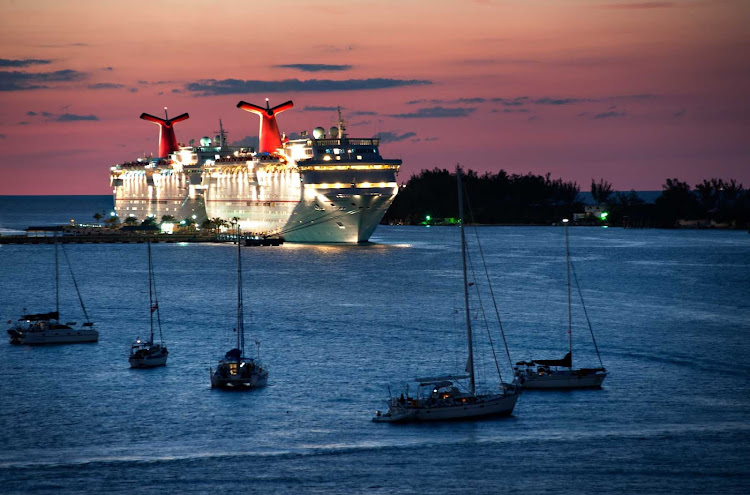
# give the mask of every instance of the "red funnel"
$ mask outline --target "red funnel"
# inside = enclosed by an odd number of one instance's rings
[[[188,112],[171,119],[167,118],[163,119],[143,112],[139,118],[158,124],[160,126],[159,149],[159,158],[166,158],[169,154],[178,151],[178,146],[174,130],[173,125],[189,118]]]
[[[276,114],[293,107],[293,103],[291,100],[270,109],[267,100],[267,107],[263,108],[259,106],[242,101],[237,104],[237,107],[260,116],[261,117],[259,135],[259,147],[258,152],[275,153],[278,149],[282,147],[281,137],[276,120]]]

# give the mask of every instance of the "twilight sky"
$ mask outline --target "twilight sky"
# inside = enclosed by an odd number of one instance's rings
[[[109,166],[157,151],[158,126],[138,119],[141,111],[161,116],[166,105],[172,117],[188,111],[190,119],[175,126],[179,142],[215,135],[220,117],[232,143],[258,134],[258,117],[236,108],[240,99],[261,105],[268,96],[273,106],[291,98],[296,106],[278,117],[280,129],[288,133],[336,124],[335,106],[341,105],[351,137],[381,136],[383,156],[404,159],[399,182],[424,168],[453,168],[457,162],[476,171],[534,172],[577,181],[586,192],[592,179],[607,178],[617,190],[658,190],[666,177],[676,177],[693,185],[708,177],[735,178],[750,187],[750,0],[685,0],[663,1],[613,0],[299,0],[270,1],[224,0],[0,0],[0,194],[109,194]]]

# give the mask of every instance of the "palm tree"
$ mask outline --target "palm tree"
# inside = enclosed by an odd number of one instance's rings
[[[106,218],[104,222],[109,228],[113,228],[116,227],[119,222],[119,217],[115,215]]]
[[[98,223],[104,215],[102,213],[96,212],[93,216],[93,217],[97,222]]]
[[[143,220],[144,221],[140,224],[145,227],[153,227],[157,225],[156,219],[150,216]]]
[[[161,218],[162,223],[166,222],[170,223],[174,223],[176,222],[176,218],[174,216],[170,215],[163,215]]]
[[[125,224],[128,225],[132,226],[138,224],[138,220],[136,217],[132,217],[128,216],[124,221]]]
[[[195,220],[189,217],[180,222],[181,225],[185,226],[188,231],[194,231],[195,229],[195,224],[196,224]]]
[[[592,178],[591,189],[591,193],[594,200],[596,204],[600,205],[606,203],[609,197],[613,193],[612,184],[607,181],[601,178],[598,184]]]
[[[229,226],[228,222],[219,217],[214,217],[216,218],[211,219],[211,221],[214,225],[216,234],[218,234],[221,227]]]

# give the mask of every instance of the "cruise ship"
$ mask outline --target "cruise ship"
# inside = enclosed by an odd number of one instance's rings
[[[378,138],[349,138],[339,109],[339,124],[327,130],[316,126],[310,138],[305,132],[300,139],[288,139],[279,131],[276,115],[293,107],[291,100],[272,108],[267,99],[265,108],[242,101],[236,107],[260,116],[259,149],[228,145],[222,122],[216,138],[202,137],[199,146],[178,144],[173,125],[190,117],[186,113],[170,119],[167,114],[162,118],[143,113],[140,118],[158,124],[160,131],[158,157],[144,158],[111,167],[110,178],[115,200],[115,211],[120,218],[134,217],[141,222],[150,216],[160,221],[164,215],[201,224],[206,218],[238,221],[243,231],[265,236],[281,236],[288,242],[331,243],[360,243],[368,241],[398,192],[396,177],[402,163],[400,159],[386,159],[380,156]]]

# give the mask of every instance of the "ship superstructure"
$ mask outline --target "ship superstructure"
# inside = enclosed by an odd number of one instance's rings
[[[313,136],[290,140],[281,136],[276,120],[277,114],[294,106],[289,101],[272,108],[267,101],[265,108],[241,101],[237,106],[261,117],[258,149],[228,146],[222,124],[215,140],[203,137],[199,146],[165,146],[166,156],[117,165],[110,170],[115,197],[115,209],[120,217],[132,216],[141,221],[150,216],[159,220],[167,214],[177,220],[192,219],[199,222],[206,218],[237,219],[243,231],[263,235],[279,235],[292,242],[367,242],[398,192],[396,177],[402,160],[381,158],[378,138],[360,139],[349,138],[339,110],[339,125],[326,132],[322,127],[315,128]],[[168,132],[162,132],[160,139],[160,155],[163,141],[169,138]]]

